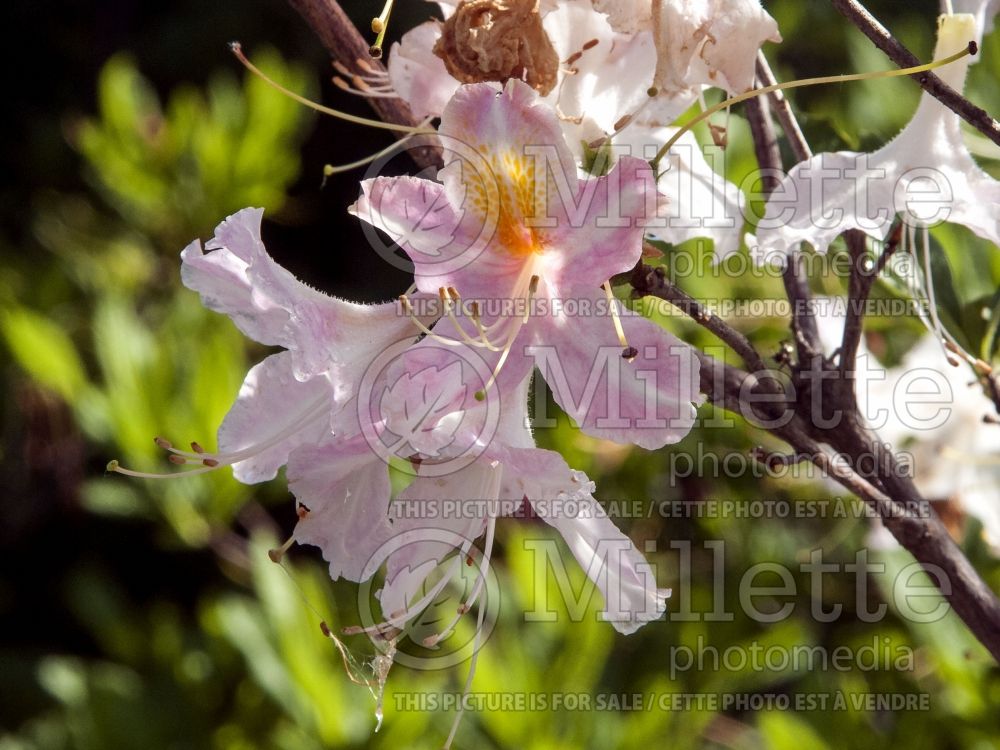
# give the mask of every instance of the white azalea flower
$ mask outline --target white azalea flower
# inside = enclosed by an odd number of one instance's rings
[[[781,42],[776,22],[761,6],[758,0],[654,0],[652,7],[652,25],[658,57],[654,84],[667,94],[689,90],[700,85],[720,87],[731,93],[740,93],[753,87],[757,52],[765,41]]]
[[[976,234],[995,243],[1000,243],[1000,183],[979,168],[963,142],[959,116],[925,92],[913,119],[897,137],[874,153],[840,152],[818,154],[792,168],[770,198],[755,237],[748,235],[747,244],[761,260],[781,262],[787,252],[797,250],[802,242],[809,242],[822,253],[837,236],[847,229],[859,229],[880,240],[885,238],[896,214],[902,214],[908,225],[926,227],[945,221],[962,224]],[[940,17],[935,60],[963,50],[976,35],[976,21],[970,13]],[[963,88],[970,57],[965,57],[936,71],[941,79],[959,92]]]

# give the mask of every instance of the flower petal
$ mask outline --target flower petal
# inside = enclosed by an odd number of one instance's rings
[[[699,402],[699,362],[691,347],[640,315],[625,309],[616,301],[628,345],[637,349],[638,356],[631,362],[624,361],[606,299],[594,291],[572,294],[573,307],[534,320],[536,344],[530,349],[536,365],[549,385],[557,402],[588,434],[649,449],[655,449],[680,440],[690,431],[695,419],[695,404]]]
[[[631,634],[646,622],[659,619],[665,611],[669,590],[657,588],[654,571],[627,536],[619,530],[592,496],[593,484],[583,473],[571,470],[559,454],[548,450],[509,450],[503,462],[504,469],[503,496],[509,498],[527,498],[534,512],[562,535],[583,570],[598,587],[604,598],[603,616],[622,634]]]
[[[364,438],[359,436],[346,441],[336,439],[320,444],[310,444],[299,447],[289,455],[287,474],[289,486],[299,504],[308,510],[295,526],[294,537],[297,543],[318,546],[329,565],[329,574],[334,581],[341,577],[357,582],[370,578],[383,561],[376,556],[393,535],[394,531],[388,517],[388,509],[391,491],[387,465],[373,452]]]
[[[572,205],[560,204],[555,216],[557,226],[545,232],[544,239],[549,249],[543,250],[542,257],[546,267],[545,280],[561,288],[576,287],[595,288],[616,274],[631,270],[641,255],[644,226],[656,216],[656,194],[655,179],[650,165],[644,160],[627,156],[620,158],[608,175],[576,183]]]
[[[211,252],[204,253],[198,240],[188,245],[181,253],[182,262],[181,277],[185,286],[201,295],[202,303],[209,309],[229,316],[245,336],[267,345],[277,345],[283,342],[283,331],[288,320],[287,310],[273,300],[254,293],[249,274],[250,265],[264,252],[260,236],[260,223],[264,209],[246,208],[230,216],[217,227],[214,239],[206,245]]]
[[[220,454],[249,453],[248,458],[232,464],[234,476],[241,482],[252,483],[267,481],[275,477],[279,468],[287,462],[289,453],[303,444],[318,442],[330,432],[329,417],[334,401],[334,389],[325,377],[302,382],[294,378],[291,355],[287,352],[282,352],[268,357],[249,371],[234,403],[218,430],[218,443]]]
[[[401,492],[390,508],[396,534],[391,545],[392,551],[387,559],[385,584],[379,596],[384,615],[391,617],[418,599],[426,578],[444,559],[480,536],[486,527],[485,504],[487,488],[496,469],[485,462],[477,462],[454,474],[432,478],[418,477]]]
[[[657,212],[658,220],[649,224],[646,231],[650,236],[675,244],[695,238],[713,239],[715,259],[719,260],[738,250],[743,222],[740,189],[714,170],[705,157],[710,148],[700,145],[692,132],[681,136],[660,163],[661,174],[657,186],[662,198]],[[653,158],[661,146],[677,131],[673,128],[651,128],[633,124],[616,137],[615,142],[634,157],[649,160]],[[722,150],[711,146],[713,160]]]
[[[403,35],[399,42],[392,45],[388,61],[388,74],[393,90],[406,101],[415,117],[421,119],[431,116],[439,116],[458,87],[460,83],[448,73],[443,61],[432,51],[441,34],[440,21],[429,21],[414,28]]]

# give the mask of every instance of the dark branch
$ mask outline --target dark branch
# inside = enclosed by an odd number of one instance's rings
[[[895,63],[902,68],[918,65],[922,62],[903,45],[865,8],[855,0],[831,0],[833,6],[859,28],[867,37]],[[910,76],[915,80],[928,92],[995,143],[1000,145],[1000,124],[984,110],[972,103],[945,83],[931,71]]]
[[[812,152],[803,134],[796,118],[783,91],[775,90],[768,95],[774,111],[796,160],[800,162],[808,159],[812,156]],[[765,87],[775,85],[777,81],[762,51],[758,51],[756,69],[758,80]]]
[[[303,17],[331,56],[352,71],[359,68],[357,60],[363,60],[368,66],[384,72],[385,68],[380,61],[371,57],[368,44],[336,0],[288,0],[289,4]],[[371,97],[368,102],[381,120],[394,124],[414,126],[419,124],[406,102],[399,98],[385,98]],[[408,152],[419,167],[442,166],[442,160],[439,148],[419,136],[409,143]],[[402,132],[396,138],[405,136]]]
[[[789,254],[782,276],[786,294],[792,306],[791,327],[795,340],[799,361],[806,361],[820,353],[822,349],[811,303],[812,295],[800,253]],[[779,183],[778,175],[784,174],[780,151],[766,99],[754,98],[746,102],[745,109],[759,166],[763,172],[762,189],[765,194],[772,193]],[[787,114],[795,124],[794,129],[799,130],[790,109]]]

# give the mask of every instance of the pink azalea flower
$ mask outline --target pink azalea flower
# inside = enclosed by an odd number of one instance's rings
[[[607,617],[617,629],[628,633],[664,612],[666,592],[657,589],[648,565],[592,498],[593,483],[570,469],[556,453],[536,449],[526,422],[526,380],[519,386],[520,406],[504,413],[498,433],[470,464],[451,474],[430,476],[426,466],[393,504],[386,455],[376,450],[360,419],[367,413],[356,404],[365,370],[384,349],[416,338],[411,321],[400,314],[398,303],[364,306],[327,296],[298,281],[267,254],[260,237],[261,209],[244,209],[221,223],[205,253],[197,240],[182,251],[182,277],[210,309],[229,315],[246,335],[264,344],[287,347],[252,368],[219,432],[219,453],[198,453],[207,470],[230,464],[239,480],[252,483],[271,479],[286,462],[289,487],[298,500],[299,518],[292,540],[321,548],[332,578],[364,581],[386,562],[390,578],[382,596],[386,612],[414,605],[412,597],[423,578],[403,575],[442,551],[439,543],[421,540],[447,531],[472,544],[496,519],[486,515],[482,500],[507,498],[532,503],[537,515],[558,529],[605,596]],[[398,505],[418,498],[437,503],[444,499],[476,501],[482,516],[468,516],[456,527],[443,517],[415,518],[399,513]],[[465,420],[463,444],[488,439],[479,421]],[[578,518],[566,517],[552,501],[572,501],[581,511]],[[433,434],[437,424],[420,424],[416,429]]]
[[[351,210],[398,242],[414,263],[417,289],[440,295],[446,314],[429,332],[434,341],[476,347],[494,374],[485,384],[455,383],[456,409],[467,409],[496,386],[502,397],[539,365],[560,405],[590,434],[653,449],[682,438],[693,424],[698,393],[698,362],[690,348],[647,319],[626,311],[599,287],[616,274],[631,270],[640,257],[644,225],[656,211],[652,171],[646,161],[624,156],[605,177],[580,179],[554,112],[526,85],[511,80],[501,93],[484,84],[461,87],[444,112],[440,129],[447,165],[439,174],[441,182],[412,178],[379,178],[362,182],[363,195]],[[426,339],[412,348],[411,359],[420,371],[441,351]],[[510,310],[498,309],[490,303],[506,303]]]

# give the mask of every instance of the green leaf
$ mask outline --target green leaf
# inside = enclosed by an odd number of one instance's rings
[[[84,366],[71,339],[57,323],[24,307],[7,310],[0,318],[0,329],[15,361],[37,382],[53,390],[69,403],[74,403],[88,384]]]

